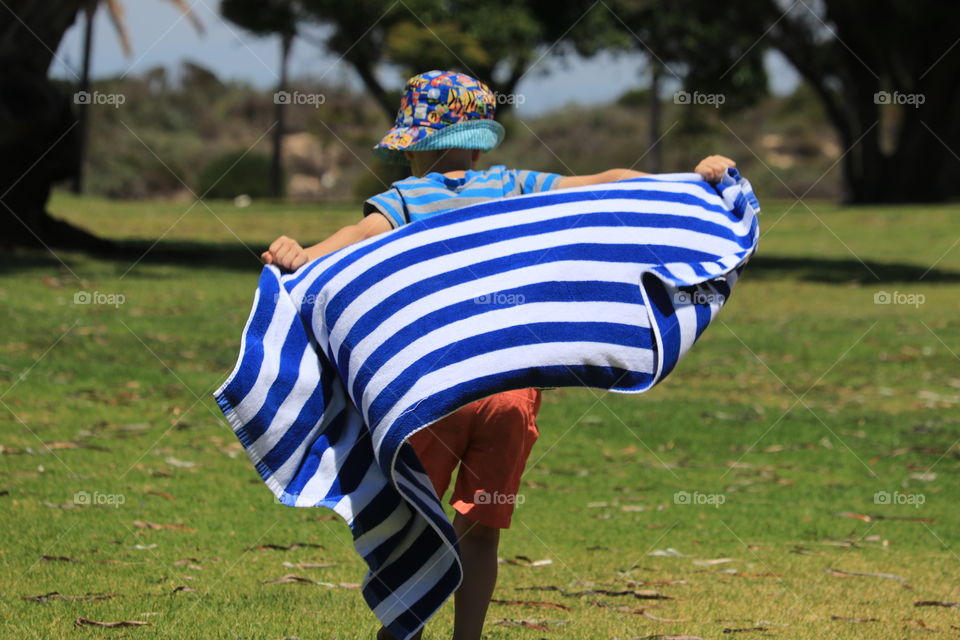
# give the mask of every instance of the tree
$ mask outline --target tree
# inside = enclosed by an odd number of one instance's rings
[[[846,201],[861,203],[940,200],[947,194],[947,163],[955,157],[943,141],[955,125],[960,108],[960,50],[957,41],[960,4],[933,0],[857,2],[853,0],[831,0],[825,3],[822,17],[808,10],[780,13],[772,0],[767,0],[763,20],[754,19],[756,30],[771,24],[770,41],[792,63],[817,94],[844,147],[843,170]],[[776,25],[774,13],[784,16]]]
[[[288,74],[289,58],[295,38],[298,34],[298,22],[306,17],[301,3],[296,0],[222,0],[220,9],[224,17],[245,29],[260,36],[279,35],[281,56],[278,81],[274,101],[275,124],[272,133],[272,147],[270,173],[270,197],[279,198],[283,192],[282,144],[285,131],[285,112],[288,101]]]
[[[104,246],[96,238],[64,222],[53,219],[45,210],[51,186],[55,181],[71,177],[76,170],[79,148],[76,132],[77,121],[71,109],[70,100],[46,76],[63,34],[75,20],[84,0],[64,0],[39,3],[28,0],[7,0],[0,11],[4,13],[0,31],[0,66],[4,71],[0,76],[0,235],[10,243],[55,246]]]
[[[569,0],[531,0],[524,2],[513,0],[408,0],[386,4],[377,0],[301,0],[305,18],[326,28],[325,38],[311,40],[350,65],[359,77],[370,95],[389,119],[393,119],[397,106],[396,97],[384,87],[376,73],[382,64],[394,64],[408,75],[436,68],[464,71],[487,83],[500,97],[500,114],[509,111],[517,84],[543,56],[561,51],[575,39],[584,50],[588,49],[593,26],[607,25],[600,11],[583,12],[583,4]]]
[[[86,8],[92,11],[91,0],[49,0],[42,2],[27,0],[5,0],[0,6],[0,66],[4,71],[0,76],[0,238],[12,244],[107,250],[113,248],[112,244],[64,221],[53,218],[45,209],[51,188],[58,181],[77,177],[82,159],[82,139],[75,107],[83,105],[74,89],[52,81],[46,76],[65,32],[75,21],[80,10]],[[107,4],[125,49],[130,49],[118,0],[104,0]],[[169,0],[193,19],[184,0]]]
[[[955,25],[960,21],[960,4],[933,0],[859,2],[855,0],[824,0],[819,4],[773,0],[744,0],[727,3],[705,3],[694,0],[677,0],[663,4],[652,20],[632,20],[629,14],[645,4],[642,0],[611,0],[610,5],[615,13],[629,16],[623,22],[641,28],[643,24],[666,25],[666,38],[653,40],[652,49],[662,58],[679,62],[684,70],[683,81],[688,88],[725,94],[727,105],[754,98],[758,78],[763,76],[759,54],[771,48],[781,51],[814,91],[845,149],[841,160],[845,201],[855,203],[942,200],[949,192],[949,175],[958,175],[957,166],[950,167],[954,154],[945,143],[958,131],[955,115],[960,107],[960,53]]]

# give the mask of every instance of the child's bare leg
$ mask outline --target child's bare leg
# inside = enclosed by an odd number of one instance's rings
[[[461,585],[455,595],[455,613],[454,640],[479,640],[487,610],[496,584],[498,567],[497,558],[500,530],[479,524],[458,513],[454,517],[453,525],[459,540],[464,577]]]
[[[381,627],[377,634],[377,640],[396,640],[396,639],[385,627]],[[420,640],[424,629],[422,629],[412,636],[410,640]]]

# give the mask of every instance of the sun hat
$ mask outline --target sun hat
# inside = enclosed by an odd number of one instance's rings
[[[405,151],[439,150],[456,148],[490,150],[499,145],[504,135],[504,127],[494,120],[496,97],[486,84],[462,73],[435,70],[413,76],[407,82],[394,125],[373,149],[375,155],[385,161],[406,164]]]

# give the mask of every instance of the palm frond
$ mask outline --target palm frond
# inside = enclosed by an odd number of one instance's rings
[[[101,0],[106,4],[111,21],[117,33],[124,55],[129,56],[133,53],[128,30],[125,19],[125,9],[120,0]],[[186,0],[167,0],[173,5],[184,15],[198,33],[202,35],[205,31],[204,26]],[[96,7],[96,1],[92,6]]]
[[[124,16],[124,6],[117,0],[104,0],[107,7],[110,18],[117,33],[123,51],[126,56],[131,56],[132,50],[129,35]]]

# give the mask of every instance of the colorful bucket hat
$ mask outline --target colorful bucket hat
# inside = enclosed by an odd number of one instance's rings
[[[394,126],[374,148],[374,154],[385,161],[405,164],[404,151],[438,150],[455,148],[489,150],[499,145],[504,135],[504,129],[494,118],[496,100],[492,91],[482,82],[464,74],[447,71],[431,71],[414,76],[408,80]]]

